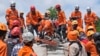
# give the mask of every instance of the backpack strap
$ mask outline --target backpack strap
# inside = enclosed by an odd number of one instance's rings
[[[80,51],[82,50],[82,46],[80,42],[78,41],[70,41],[69,47],[70,49],[70,47],[73,43],[77,43],[79,47],[79,51],[78,52],[75,56],[78,56]],[[69,54],[67,55],[69,56]],[[69,49],[69,51],[70,51],[70,50]]]
[[[82,46],[80,42],[78,41],[77,43],[79,47],[79,51],[78,52],[75,56],[78,56],[80,51],[82,51]]]

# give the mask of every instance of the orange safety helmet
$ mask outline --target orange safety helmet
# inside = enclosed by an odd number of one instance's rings
[[[21,34],[21,32],[20,27],[14,27],[11,31],[11,35],[13,36],[17,36]]]
[[[12,26],[20,26],[20,22],[18,20],[14,20]]]
[[[71,40],[75,40],[73,41],[77,40],[78,36],[78,35],[77,31],[70,31],[67,36],[69,41]]]
[[[61,6],[62,5],[58,4],[54,7],[57,9],[61,8]]]
[[[31,11],[35,11],[35,6],[32,5],[30,8]]]
[[[7,26],[4,24],[0,22],[0,30],[3,31],[7,31]]]
[[[92,31],[88,31],[87,34],[88,37],[94,34],[95,32],[91,30]]]

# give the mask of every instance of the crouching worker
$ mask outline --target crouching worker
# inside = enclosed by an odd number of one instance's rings
[[[0,24],[0,56],[7,56],[7,46],[5,42],[4,41],[7,31],[7,28],[5,24],[1,23]]]
[[[65,56],[87,56],[87,52],[86,54],[85,48],[82,43],[78,40],[78,35],[76,31],[70,31],[67,36],[68,36],[68,40],[70,40],[68,42],[64,44],[64,50]]]
[[[34,38],[33,34],[29,32],[26,32],[22,34],[23,41],[24,45],[18,52],[18,56],[37,56],[33,49],[32,48],[34,42]]]
[[[93,37],[94,33],[96,36],[95,32],[93,31],[88,31],[87,33],[87,37],[89,41],[88,42],[86,45],[86,49],[88,54],[88,56],[99,56],[97,50],[96,46],[97,46],[96,42],[97,43],[95,40],[97,39],[94,39],[98,37],[94,36]]]

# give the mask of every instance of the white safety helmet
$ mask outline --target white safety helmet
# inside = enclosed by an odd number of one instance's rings
[[[13,7],[17,6],[15,5],[17,4],[13,1],[12,0],[10,6]]]
[[[79,9],[79,5],[75,5],[75,10]]]
[[[30,32],[26,32],[22,34],[23,42],[26,42],[27,43],[33,40],[34,38],[33,34]]]
[[[89,11],[91,11],[91,7],[87,7],[86,11],[87,9],[87,13]]]
[[[24,12],[23,11],[19,11],[20,14],[24,14]]]

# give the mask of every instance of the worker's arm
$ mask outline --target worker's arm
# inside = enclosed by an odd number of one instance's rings
[[[7,22],[9,22],[10,10],[8,10],[7,8],[5,17]]]
[[[38,11],[37,10],[39,22],[44,18],[42,14]]]
[[[94,13],[93,14],[94,20],[97,21],[98,19],[97,15]]]
[[[62,12],[62,18],[64,19],[63,23],[66,24],[67,23],[66,18],[66,16],[63,10]]]
[[[31,24],[31,19],[29,17],[29,12],[26,17],[26,26],[27,26]]]

